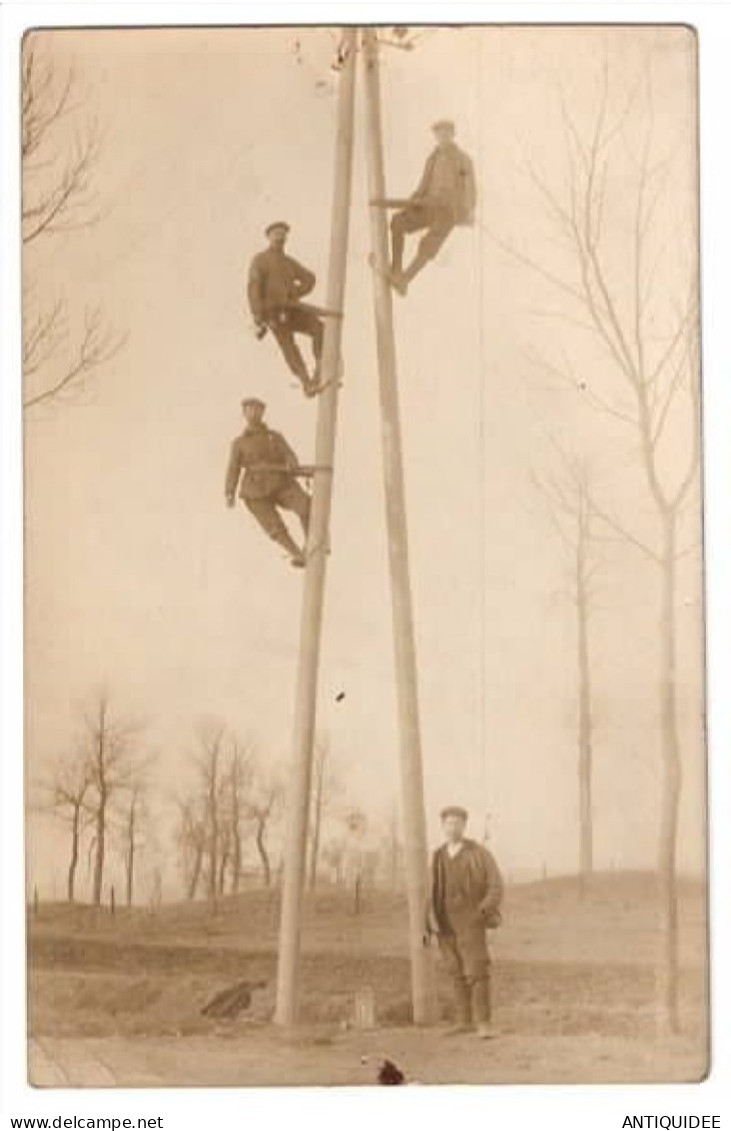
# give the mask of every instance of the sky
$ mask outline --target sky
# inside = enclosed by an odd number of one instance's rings
[[[328,29],[66,31],[44,35],[42,45],[60,71],[73,64],[85,94],[67,120],[68,140],[90,115],[99,123],[104,141],[93,184],[101,222],[28,249],[25,276],[65,295],[77,318],[97,302],[127,342],[74,401],[29,411],[25,422],[27,767],[30,783],[42,782],[54,760],[73,751],[80,710],[102,683],[123,713],[145,719],[144,745],[157,758],[156,791],[164,843],[174,793],[190,780],[197,720],[213,716],[257,740],[263,761],[288,766],[302,582],[241,508],[224,507],[223,480],[229,443],[241,428],[239,401],[248,393],[267,400],[269,420],[306,460],[312,458],[316,407],[294,388],[272,339],[255,340],[245,302],[246,268],[272,218],[292,224],[289,251],[318,274],[315,301],[325,296],[337,78],[331,66],[337,35]],[[569,321],[545,278],[526,266],[525,257],[540,259],[562,276],[575,270],[534,174],[564,195],[569,185],[563,105],[584,135],[596,118],[605,64],[620,156],[607,179],[607,256],[621,295],[628,300],[626,192],[648,114],[649,72],[655,152],[673,159],[651,234],[651,251],[666,250],[654,282],[664,300],[695,267],[695,42],[687,29],[523,28],[421,29],[412,52],[382,48],[384,137],[388,190],[403,196],[414,188],[431,145],[430,122],[454,117],[458,141],[476,160],[479,223],[454,232],[438,258],[395,306],[428,826],[432,842],[443,803],[466,803],[479,836],[489,813],[491,843],[506,870],[571,871],[577,858],[575,617],[563,592],[570,570],[534,477],[556,473],[559,449],[589,458],[603,503],[648,541],[657,536],[631,432],[549,383],[534,358],[562,358],[615,394],[611,368],[590,335]],[[346,776],[348,797],[378,819],[389,813],[398,794],[398,753],[371,280],[362,97],[359,90],[344,336],[345,377],[340,403],[318,717]],[[591,642],[596,709],[595,852],[599,866],[647,867],[655,860],[660,773],[657,715],[657,570],[632,546],[602,542]],[[692,551],[679,562],[679,714],[684,768],[679,857],[682,868],[699,871],[705,854],[700,557]],[[63,883],[63,839],[52,821],[30,814],[28,877],[48,891]],[[691,416],[686,404],[669,432],[667,474],[682,461]],[[697,491],[683,523],[683,542],[692,546],[699,533]],[[667,333],[667,304],[660,303],[647,330],[656,343]]]

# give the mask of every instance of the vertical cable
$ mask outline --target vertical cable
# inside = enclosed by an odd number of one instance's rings
[[[479,361],[478,368],[478,422],[479,514],[478,521],[479,539],[478,562],[479,610],[478,646],[479,650],[478,668],[479,678],[478,734],[479,756],[481,760],[481,794],[484,812],[483,838],[488,839],[488,784],[486,677],[486,604],[485,581],[486,543],[486,507],[485,408],[484,320],[485,314],[484,287],[483,224],[484,177],[483,148],[483,100],[481,96],[481,87],[483,70],[484,36],[482,29],[475,29],[475,71],[473,89],[477,102],[478,143],[475,158],[478,170],[477,183],[478,194],[476,211],[479,307],[478,332]]]

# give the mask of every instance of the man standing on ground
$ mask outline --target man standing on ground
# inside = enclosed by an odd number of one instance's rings
[[[406,200],[376,200],[371,202],[374,207],[399,208],[391,220],[392,244],[392,258],[389,279],[398,293],[405,295],[411,280],[436,256],[455,225],[473,225],[476,200],[476,190],[473,164],[470,158],[454,141],[455,127],[451,120],[439,120],[432,127],[438,144],[427,159],[421,181],[412,196]],[[414,258],[406,270],[402,267],[406,234],[425,230]]]
[[[298,378],[306,395],[313,396],[318,392],[324,328],[315,308],[301,303],[301,299],[312,291],[316,282],[316,275],[286,254],[284,249],[290,229],[288,224],[278,220],[267,227],[265,232],[270,246],[255,256],[250,264],[247,291],[249,304],[260,339],[269,329],[278,343],[289,369]],[[295,334],[304,334],[311,339],[314,362],[313,371],[310,375],[295,338]]]
[[[296,476],[310,476],[313,469],[299,465],[298,459],[281,434],[270,429],[263,421],[266,406],[260,399],[251,397],[244,400],[242,406],[247,425],[242,434],[232,442],[225,482],[225,495],[228,506],[233,508],[240,479],[240,497],[268,536],[286,550],[294,567],[302,568],[305,564],[304,551],[294,542],[279,512],[279,508],[291,511],[298,515],[306,541],[309,523],[311,499],[309,495],[296,480]]]
[[[437,935],[441,954],[447,969],[453,979],[456,1017],[451,1033],[464,1033],[476,1030],[478,1038],[494,1037],[491,1021],[490,957],[487,946],[486,930],[500,923],[499,910],[503,892],[503,883],[496,861],[487,849],[464,835],[468,814],[462,807],[450,806],[441,811],[441,818],[445,841],[432,857],[431,892],[427,923],[427,940],[432,933]]]

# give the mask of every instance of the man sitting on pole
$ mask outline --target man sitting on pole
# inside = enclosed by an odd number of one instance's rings
[[[284,250],[290,228],[286,222],[278,221],[267,226],[265,233],[269,242],[269,248],[257,254],[250,264],[247,290],[249,306],[255,322],[257,337],[262,338],[269,329],[277,342],[289,368],[299,380],[306,395],[313,396],[322,390],[319,381],[324,329],[321,316],[338,316],[319,307],[301,302],[302,298],[313,290],[317,279],[314,273],[286,254]],[[313,371],[310,375],[295,338],[295,334],[303,334],[311,338],[314,361]]]
[[[392,244],[392,257],[389,279],[399,294],[405,295],[411,281],[436,255],[455,226],[460,225],[471,226],[474,222],[476,191],[473,164],[468,155],[457,146],[454,140],[455,126],[451,120],[439,120],[432,127],[437,143],[427,160],[420,183],[412,196],[405,200],[375,200],[370,203],[376,207],[399,209],[391,220]],[[405,238],[407,234],[425,230],[425,234],[421,239],[415,256],[405,271],[403,265]]]
[[[463,836],[469,815],[460,806],[449,806],[440,812],[445,842],[433,855],[430,900],[427,915],[425,942],[435,933],[446,969],[453,979],[456,1011],[455,1026],[448,1032],[457,1034],[477,1030],[478,1038],[489,1038],[494,1035],[491,1025],[490,962],[486,939],[486,929],[499,925],[503,883],[497,864],[491,853],[479,843]]]
[[[247,425],[242,434],[232,442],[225,482],[225,494],[228,507],[233,507],[240,479],[240,498],[267,534],[287,551],[292,565],[301,569],[305,564],[305,554],[292,538],[278,510],[290,510],[298,516],[306,540],[308,530],[311,504],[310,496],[296,480],[297,476],[309,477],[315,472],[313,467],[300,465],[296,456],[281,434],[270,429],[263,421],[266,406],[259,398],[250,397],[241,402]]]

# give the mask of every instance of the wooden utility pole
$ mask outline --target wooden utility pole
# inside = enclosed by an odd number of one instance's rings
[[[315,471],[300,628],[300,649],[294,717],[293,760],[289,785],[287,842],[285,848],[279,936],[277,992],[275,1022],[282,1026],[292,1026],[297,1020],[301,911],[305,869],[315,727],[321,630],[333,478],[330,470]],[[326,307],[331,311],[343,311],[345,287],[351,191],[354,121],[354,90],[357,29],[349,28],[344,30],[340,53],[343,62],[339,83],[332,220]],[[341,340],[342,320],[326,318],[321,368],[322,381],[328,385],[319,397],[315,462],[318,468],[332,468],[334,460],[339,380],[341,371]]]
[[[385,209],[371,206],[371,232],[374,267],[373,274],[386,506],[391,584],[396,677],[401,754],[401,777],[412,984],[413,1018],[418,1025],[433,1021],[433,1000],[431,966],[423,941],[424,921],[427,893],[427,848],[414,629],[409,574],[408,545],[391,287],[387,277],[389,265],[388,229]],[[377,33],[373,28],[363,31],[367,130],[369,198],[383,200],[386,196],[383,154]]]

